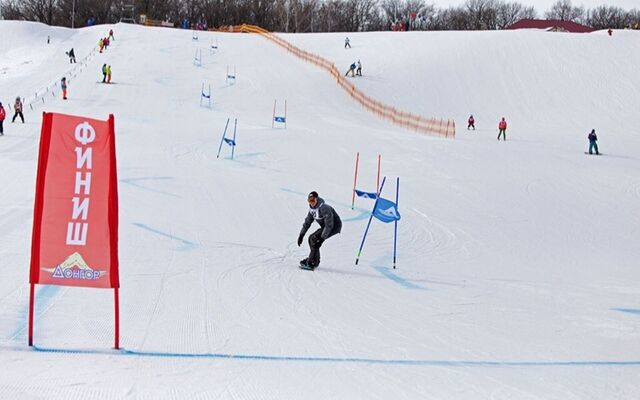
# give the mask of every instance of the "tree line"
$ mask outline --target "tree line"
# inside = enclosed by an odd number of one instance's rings
[[[0,0],[0,13],[3,19],[38,21],[49,25],[68,26],[80,27],[94,23],[101,24],[118,22],[122,18],[131,18],[131,4],[136,17],[142,13],[151,19],[171,22],[180,27],[185,20],[192,27],[197,21],[208,27],[215,27],[245,23],[258,25],[268,30],[278,32],[339,32],[380,31],[393,29],[410,30],[490,30],[503,29],[524,18],[534,19],[540,16],[534,7],[503,0],[468,0],[459,7],[439,8],[422,0]],[[640,28],[640,10],[635,9],[628,11],[619,7],[604,5],[591,9],[573,5],[571,0],[559,0],[541,15],[545,18],[576,22],[598,29]]]

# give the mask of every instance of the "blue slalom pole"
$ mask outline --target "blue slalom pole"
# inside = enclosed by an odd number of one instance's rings
[[[236,148],[236,134],[237,122],[237,118],[235,118],[234,122],[234,126],[233,141],[234,145],[232,147],[232,151],[231,158],[233,161],[235,146]]]
[[[361,254],[370,225],[377,205],[380,197],[380,194],[384,185],[386,178],[385,176],[380,187],[380,191],[377,194],[375,203],[365,230],[363,237],[357,256],[355,263],[355,265],[357,265]]]
[[[398,222],[396,219],[395,223],[394,232],[394,246],[393,265],[393,269],[396,269],[396,259],[397,239],[397,232]],[[399,177],[397,177],[396,196],[396,206],[399,212],[399,206],[398,202],[399,196]]]
[[[218,153],[217,156],[218,159],[219,157],[219,156],[226,133],[227,129],[230,119],[231,118],[228,118],[226,123],[225,127],[221,140]]]

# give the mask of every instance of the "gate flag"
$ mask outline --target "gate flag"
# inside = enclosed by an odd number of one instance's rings
[[[36,184],[30,277],[30,284],[38,284],[117,289],[119,285],[118,258],[118,201],[114,128],[114,118],[112,114],[107,121],[54,113],[44,113],[42,126]]]
[[[387,223],[396,221],[400,220],[401,217],[397,208],[397,204],[389,200],[383,198],[379,198],[372,215],[382,222]]]

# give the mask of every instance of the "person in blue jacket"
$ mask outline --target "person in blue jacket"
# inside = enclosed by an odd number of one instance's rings
[[[597,143],[596,143],[598,139],[594,128],[588,135],[589,143],[589,154],[593,154],[593,150],[595,149],[596,156],[597,155],[599,155],[599,152]]]

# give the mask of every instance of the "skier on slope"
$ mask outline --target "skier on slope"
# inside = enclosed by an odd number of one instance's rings
[[[317,267],[320,262],[320,248],[323,242],[332,236],[341,232],[342,224],[340,217],[333,208],[325,203],[323,199],[319,197],[317,192],[311,191],[308,196],[309,211],[305,219],[297,241],[298,246],[300,246],[306,233],[315,219],[321,227],[311,234],[308,240],[310,248],[310,252],[308,257],[300,261],[300,264],[306,266],[313,268]]]
[[[24,122],[24,118],[22,110],[23,108],[23,104],[20,98],[21,97],[16,97],[16,99],[14,105],[14,115],[12,119],[12,123],[14,123],[17,117],[20,116],[23,124]]]
[[[475,129],[475,121],[473,115],[469,115],[471,116],[468,119],[468,125],[467,129],[473,128],[474,131]]]
[[[111,70],[111,66],[109,64],[106,68],[106,74],[107,78],[106,82],[108,85],[111,81],[111,74],[112,74]]]
[[[352,63],[349,68],[350,69],[346,72],[345,76],[348,76],[349,73],[351,73],[351,76],[354,77],[355,77],[356,65],[356,63]]]
[[[0,103],[0,136],[4,135],[3,130],[3,123],[6,117],[6,112],[1,102]]]
[[[589,154],[593,154],[593,150],[595,149],[596,156],[597,155],[599,155],[599,152],[597,143],[596,143],[598,139],[594,128],[588,135],[589,143]]]
[[[350,40],[347,36],[345,39],[345,43],[344,48],[346,49],[347,47],[351,48],[350,41]]]
[[[63,98],[63,100],[67,100],[67,82],[66,77],[62,77],[61,80],[61,86]]]
[[[71,49],[67,54],[69,57],[70,63],[76,63],[76,60],[74,50],[72,47]]]
[[[506,135],[507,123],[504,116],[501,120],[498,125],[499,133],[497,139],[500,140],[500,136],[502,135],[503,136],[503,140],[506,141]]]
[[[361,76],[362,76],[362,66],[360,60],[358,60],[357,63],[356,75]]]
[[[105,62],[102,67],[103,79],[102,83],[106,83],[107,75],[107,65]]]

